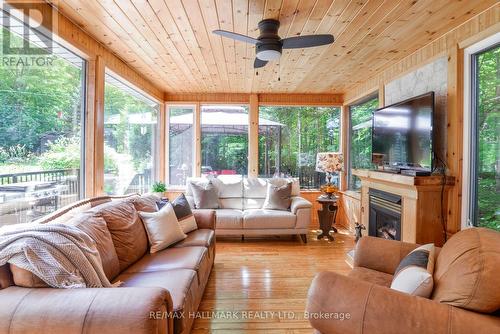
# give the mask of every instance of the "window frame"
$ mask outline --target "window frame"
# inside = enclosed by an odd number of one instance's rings
[[[3,15],[8,16],[8,20],[9,24],[5,25],[4,22],[0,22],[0,27],[6,30],[10,34],[15,35],[38,48],[45,49],[36,42],[30,39],[26,40],[23,36],[15,32],[10,24],[12,19],[22,26],[24,32],[29,31],[38,35],[38,37],[42,36],[52,41],[51,51],[45,56],[51,56],[67,63],[67,65],[76,67],[80,71],[79,86],[79,97],[80,101],[74,104],[74,107],[79,106],[80,110],[78,113],[73,113],[73,117],[79,116],[79,130],[71,133],[79,136],[80,143],[79,148],[80,163],[77,169],[78,190],[76,202],[87,197],[86,173],[88,168],[87,161],[87,151],[88,147],[86,135],[89,125],[87,117],[88,111],[88,89],[89,59],[88,55],[42,25],[38,26],[36,22],[32,25],[32,18],[28,17],[29,23],[27,25],[25,20],[19,17],[24,13],[16,11],[13,7],[14,10],[4,11]],[[54,49],[65,52],[58,53],[54,52]],[[59,208],[55,204],[55,212]],[[78,61],[70,60],[77,57]],[[45,212],[45,214],[50,214],[50,212]]]
[[[492,49],[497,48],[500,44],[500,32],[493,35],[464,49],[464,72],[463,76],[464,80],[463,91],[464,98],[463,111],[463,167],[462,178],[464,181],[462,185],[462,210],[461,229],[476,227],[473,222],[477,220],[478,214],[477,198],[478,194],[478,186],[477,182],[478,176],[477,163],[479,156],[479,139],[477,126],[478,112],[478,105],[479,85],[477,81],[477,59],[479,55]]]
[[[347,105],[348,110],[347,111],[348,116],[347,125],[347,139],[346,146],[347,158],[345,159],[347,172],[346,173],[346,190],[351,191],[358,191],[361,189],[353,189],[351,184],[352,178],[352,156],[351,152],[352,136],[353,133],[352,128],[352,109],[373,100],[378,99],[379,103],[377,109],[380,108],[380,100],[379,91],[377,91],[367,95]],[[373,111],[372,113],[372,119],[373,117]]]
[[[160,153],[161,142],[160,144],[161,138],[161,124],[162,102],[158,99],[152,96],[107,66],[106,65],[104,71],[103,94],[103,101],[102,110],[103,124],[102,122],[103,140],[102,145],[105,145],[104,131],[105,127],[104,121],[105,111],[105,106],[106,102],[105,97],[106,85],[109,84],[107,80],[108,76],[118,83],[118,86],[114,86],[128,93],[138,99],[142,98],[154,103],[157,104],[158,108],[156,118],[156,139],[154,139],[157,144],[152,153],[153,160],[152,183],[159,181],[161,178],[160,163],[161,151]],[[105,184],[104,175],[102,175],[102,188]],[[104,165],[101,165],[100,171],[104,174]],[[104,163],[104,151],[102,162]],[[134,91],[133,93],[129,93],[129,90]]]
[[[334,104],[330,105],[324,104],[292,104],[282,103],[276,102],[278,103],[258,103],[258,111],[259,113],[258,118],[260,121],[260,107],[277,107],[288,108],[286,107],[295,108],[307,107],[316,108],[334,108],[338,109],[339,117],[339,123],[338,146],[338,152],[343,152],[343,143],[342,138],[343,134],[342,121],[342,104]],[[300,187],[301,191],[312,191],[319,190],[321,189],[308,188],[304,188]],[[342,182],[342,178],[343,177],[339,176],[339,190]],[[281,166],[279,166],[279,172],[281,172]],[[260,127],[260,123],[256,126]]]
[[[251,145],[250,136],[250,127],[251,107],[249,101],[240,103],[238,102],[202,102],[197,104],[198,114],[199,115],[195,115],[195,123],[198,116],[199,117],[199,121],[196,125],[195,133],[199,133],[199,139],[195,137],[195,144],[199,142],[199,146],[197,145],[194,147],[196,148],[195,157],[198,157],[198,163],[196,163],[197,158],[194,162],[200,166],[195,166],[193,173],[197,176],[201,177],[202,173],[202,162],[203,158],[202,156],[203,146],[202,142],[203,138],[203,115],[202,108],[205,106],[228,106],[245,107],[247,111],[248,122],[247,137],[247,170],[246,174],[240,176],[244,177],[249,177],[250,155],[250,143]]]
[[[196,146],[197,138],[197,133],[196,129],[197,125],[196,118],[198,107],[197,103],[182,103],[166,103],[165,108],[165,150],[165,182],[170,189],[181,189],[185,188],[185,185],[172,185],[170,182],[171,178],[170,173],[170,108],[192,108],[193,112],[193,133],[192,140],[191,144],[193,145],[192,160],[192,172],[190,177],[195,177],[197,164],[196,160],[197,154]]]

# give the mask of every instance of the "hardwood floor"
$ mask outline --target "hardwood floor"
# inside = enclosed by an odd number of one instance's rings
[[[303,244],[299,237],[287,237],[247,238],[243,241],[239,238],[218,238],[215,264],[199,309],[199,317],[195,322],[191,333],[312,333],[311,328],[303,313],[305,309],[307,293],[312,279],[318,272],[327,270],[345,274],[351,270],[345,261],[345,253],[354,247],[354,238],[341,229],[335,236],[335,241],[317,240],[315,231],[309,232],[307,244]]]

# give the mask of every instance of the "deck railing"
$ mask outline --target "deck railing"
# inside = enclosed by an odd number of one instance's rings
[[[59,170],[40,171],[5,174],[0,174],[0,185],[5,185],[24,182],[55,182],[59,184],[63,184],[68,187],[64,194],[73,194],[80,195],[80,169],[61,169]]]

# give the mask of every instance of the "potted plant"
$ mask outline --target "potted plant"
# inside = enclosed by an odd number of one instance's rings
[[[165,183],[161,182],[155,182],[152,186],[152,193],[156,195],[157,197],[161,198],[167,190]]]

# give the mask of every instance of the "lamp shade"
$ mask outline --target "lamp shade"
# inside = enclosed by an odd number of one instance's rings
[[[329,173],[341,172],[343,169],[343,164],[344,162],[342,153],[338,152],[322,152],[317,154],[316,165],[316,171],[320,172]]]

